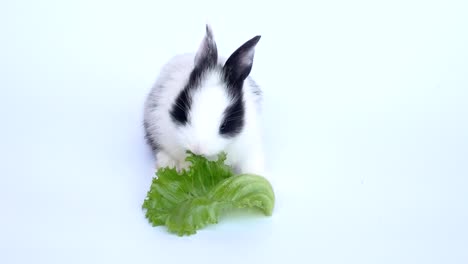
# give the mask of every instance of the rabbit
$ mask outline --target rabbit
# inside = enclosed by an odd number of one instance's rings
[[[154,154],[156,162],[156,169],[164,167],[174,168],[180,171],[188,168],[189,164],[185,159],[188,151],[198,155],[202,155],[211,160],[215,160],[222,151],[226,153],[226,164],[230,165],[237,173],[265,174],[265,168],[261,134],[260,118],[262,95],[262,90],[250,76],[254,57],[254,50],[261,37],[259,34],[243,44],[227,58],[219,57],[216,44],[211,26],[207,23],[204,37],[196,52],[176,55],[163,65],[160,74],[148,95],[144,104],[144,127],[146,141]]]

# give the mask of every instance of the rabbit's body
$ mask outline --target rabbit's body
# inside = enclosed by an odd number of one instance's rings
[[[253,62],[253,50],[260,37],[255,38],[245,44],[228,59],[218,58],[216,47],[210,28],[207,26],[207,34],[198,52],[194,54],[187,54],[177,55],[164,65],[158,78],[147,98],[145,105],[144,122],[146,137],[156,156],[156,167],[174,167],[181,169],[188,167],[185,159],[187,150],[212,158],[221,152],[227,152],[227,163],[233,166],[238,172],[264,174],[263,152],[261,141],[259,119],[261,99],[261,91],[254,81],[248,77]]]

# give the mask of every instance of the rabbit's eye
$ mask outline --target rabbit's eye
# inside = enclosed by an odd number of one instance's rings
[[[220,132],[221,134],[225,134],[229,131],[227,131],[227,127],[228,127],[226,123],[228,122],[223,122],[220,128]]]
[[[224,118],[220,126],[219,131],[220,134],[225,137],[234,137],[242,131],[244,124],[244,106],[241,100],[237,100],[227,108],[224,114]]]

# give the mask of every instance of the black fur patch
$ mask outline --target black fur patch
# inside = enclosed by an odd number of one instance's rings
[[[187,84],[177,97],[174,103],[170,112],[171,117],[174,122],[180,125],[185,125],[189,122],[188,118],[188,114],[190,110],[192,102],[191,92],[195,90],[200,87],[202,81],[205,73],[213,69],[216,65],[209,60],[202,60],[201,64],[197,65],[191,73]]]
[[[195,66],[190,75],[188,82],[176,99],[170,111],[171,118],[177,125],[185,125],[189,122],[188,117],[192,102],[191,94],[193,90],[198,88],[200,86],[205,73],[213,69],[217,66],[218,57],[216,44],[211,31],[207,24],[205,37],[202,44],[195,57]]]
[[[219,133],[225,137],[233,137],[240,133],[244,126],[244,121],[245,107],[242,99],[242,95],[238,95],[235,99],[234,103],[229,106],[225,111],[223,121],[220,127]]]
[[[170,112],[173,121],[180,125],[185,125],[188,121],[188,113],[190,109],[191,103],[191,97],[189,93],[190,89],[191,86],[187,85],[181,92],[174,103]]]
[[[223,74],[224,80],[227,85],[228,92],[230,96],[235,101],[225,110],[223,122],[220,127],[220,135],[227,137],[234,137],[242,131],[245,122],[244,118],[245,112],[245,107],[243,101],[243,86],[245,81],[251,72],[253,61],[253,54],[252,50],[260,40],[260,36],[256,36],[245,43],[234,52],[228,59],[223,67]]]

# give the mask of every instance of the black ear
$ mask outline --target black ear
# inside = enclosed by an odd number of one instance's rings
[[[232,85],[234,85],[244,81],[247,78],[251,71],[253,63],[255,47],[260,40],[261,36],[256,36],[251,39],[238,48],[228,59],[225,64],[223,68],[226,80]]]
[[[210,26],[206,24],[206,33],[204,38],[195,56],[195,67],[201,68],[205,68],[214,67],[217,63],[218,59],[217,46],[213,36],[212,30]]]

